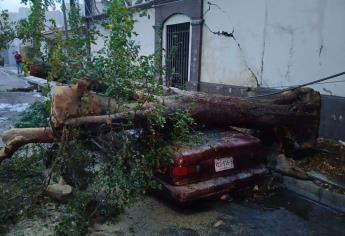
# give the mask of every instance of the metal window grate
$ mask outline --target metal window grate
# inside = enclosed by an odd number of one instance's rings
[[[167,51],[166,62],[166,72],[167,78],[166,80],[167,86],[171,86],[180,88],[185,89],[188,80],[189,62],[189,51],[190,29],[190,23],[181,23],[183,24],[167,25],[167,38],[166,47]]]

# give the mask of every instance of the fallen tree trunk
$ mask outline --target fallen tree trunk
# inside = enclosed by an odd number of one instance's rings
[[[11,157],[19,148],[27,144],[32,143],[54,143],[55,139],[52,128],[23,128],[21,129],[12,129],[3,133],[2,135],[2,139],[5,145],[5,146],[0,152],[0,162],[7,158]]]
[[[303,148],[309,148],[313,146],[318,136],[321,102],[321,97],[319,93],[309,88],[305,88],[287,92],[274,100],[256,100],[248,98],[241,98],[211,95],[200,93],[187,93],[176,100],[166,104],[166,109],[168,113],[173,113],[178,109],[183,109],[190,108],[191,115],[195,121],[208,127],[221,127],[234,126],[258,129],[274,128],[278,137],[282,138],[287,137],[294,140]]]
[[[272,100],[256,100],[248,98],[241,98],[207,94],[203,93],[182,91],[177,89],[172,89],[173,95],[162,97],[156,97],[165,108],[165,115],[168,120],[179,110],[188,109],[191,115],[198,124],[211,128],[216,127],[224,128],[230,126],[234,126],[258,129],[272,129],[278,141],[287,138],[292,139],[301,149],[313,147],[318,135],[321,101],[320,93],[308,88],[286,92],[276,99]],[[84,83],[80,82],[71,87],[64,86],[58,87],[53,91],[52,117],[54,129],[61,129],[65,125],[72,127],[79,127],[90,132],[90,127],[96,127],[101,124],[106,124],[110,126],[114,124],[123,124],[134,118],[134,127],[144,127],[152,108],[149,103],[140,113],[133,111],[131,104],[124,110],[117,109],[116,102],[111,99],[102,97],[88,91]],[[53,135],[52,129],[47,130],[21,130],[9,131],[11,139],[8,138],[9,134],[4,135],[5,147],[0,156],[0,161],[11,156],[20,146],[33,142],[53,142],[60,139]],[[114,114],[106,114],[110,111],[118,113]],[[12,143],[6,140],[13,140]],[[35,135],[30,135],[31,131]]]
[[[161,97],[160,102],[165,106],[165,114],[167,118],[171,117],[179,110],[188,109],[191,115],[197,123],[210,128],[224,128],[230,126],[234,126],[257,129],[273,129],[278,139],[287,138],[295,141],[302,149],[310,148],[314,145],[318,135],[321,101],[320,94],[311,89],[299,89],[299,90],[287,92],[283,94],[278,98],[274,100],[257,100],[245,98],[230,97],[200,93],[175,90],[178,94],[173,96]],[[126,122],[130,117],[134,118],[136,127],[145,127],[147,115],[150,113],[150,105],[146,110],[139,112],[128,111],[110,115],[96,115],[71,118],[64,121],[64,124],[75,126],[98,124],[108,124]]]

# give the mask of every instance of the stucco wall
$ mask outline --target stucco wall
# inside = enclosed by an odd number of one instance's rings
[[[155,25],[155,10],[152,8],[148,9],[147,10],[148,16],[140,16],[140,12],[138,12],[134,13],[134,20],[136,20],[136,22],[134,26],[134,31],[137,35],[133,37],[133,38],[141,48],[141,51],[140,51],[142,55],[150,55],[154,53],[155,39],[155,34],[153,26]]]
[[[99,31],[100,35],[100,36],[97,37],[94,44],[91,44],[91,55],[97,55],[97,53],[101,53],[101,51],[100,50],[104,48],[105,44],[105,38],[109,36],[110,32],[110,31],[105,29],[102,25],[98,24],[96,26],[96,30]]]
[[[13,66],[17,63],[16,62],[14,56],[16,51],[20,52],[20,47],[22,46],[21,44],[21,40],[17,39],[14,39],[11,43],[8,49],[4,52],[5,56],[5,64]]]
[[[150,55],[154,53],[154,46],[155,42],[154,37],[155,36],[153,27],[155,23],[155,17],[154,8],[147,9],[148,16],[140,16],[140,11],[134,13],[133,17],[135,21],[133,32],[134,32],[132,39],[136,41],[136,42],[140,47],[140,51],[141,55]],[[101,36],[96,38],[95,44],[91,44],[91,51],[92,55],[96,55],[104,46],[104,37]],[[97,24],[96,27],[99,32],[103,35],[107,37],[109,36],[110,32],[103,27],[99,24]]]
[[[345,70],[345,0],[258,0],[254,1],[248,0],[204,0],[204,18],[202,54],[201,82],[216,83],[243,86],[256,86],[257,82],[263,87],[281,87],[304,83]],[[345,96],[345,82],[340,83],[329,83],[312,86],[323,94]],[[234,38],[215,35],[209,31],[225,31],[230,33],[234,30]],[[344,80],[344,77],[332,80]],[[208,2],[215,4],[210,6]]]

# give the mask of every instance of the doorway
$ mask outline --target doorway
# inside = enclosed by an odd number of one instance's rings
[[[187,23],[183,23],[171,25],[167,25],[166,32],[166,85],[169,86],[176,87],[181,89],[185,89],[188,81],[189,69],[189,56],[190,34],[190,22]]]

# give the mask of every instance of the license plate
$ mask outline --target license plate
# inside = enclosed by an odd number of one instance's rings
[[[227,158],[215,159],[215,171],[218,172],[230,169],[233,169],[234,167],[233,157],[229,157]]]

